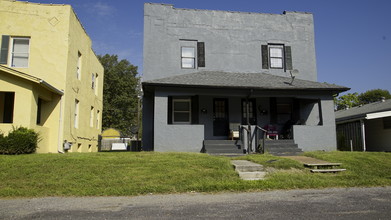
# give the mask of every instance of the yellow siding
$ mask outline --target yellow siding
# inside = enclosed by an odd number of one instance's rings
[[[74,144],[70,152],[92,152],[97,151],[97,140],[101,130],[101,125],[95,126],[98,119],[101,123],[102,111],[103,83],[103,68],[92,49],[92,43],[71,7],[67,5],[50,5],[0,0],[0,22],[0,35],[8,35],[12,37],[30,37],[29,64],[27,68],[12,68],[19,71],[39,78],[65,93],[62,97],[49,91],[41,86],[17,77],[1,73],[0,83],[0,91],[15,91],[14,125],[30,127],[39,131],[44,139],[40,145],[38,152],[57,152],[59,144],[66,140]],[[38,98],[44,100],[43,109],[44,121],[41,125],[36,125]],[[74,128],[75,99],[79,100],[79,128]],[[81,80],[77,79],[76,75],[78,56],[78,52],[82,53]],[[96,91],[91,88],[93,73],[98,76],[98,87]],[[99,119],[94,118],[93,128],[90,124],[91,107],[94,108],[94,117],[100,112]],[[12,125],[0,123],[0,129],[4,131]],[[81,143],[81,148],[76,148]]]

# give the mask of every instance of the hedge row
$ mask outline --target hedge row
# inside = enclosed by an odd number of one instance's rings
[[[25,127],[20,127],[18,128],[13,128],[13,130],[6,136],[5,137],[3,133],[0,133],[0,154],[25,154],[34,153],[36,150],[38,146],[39,138],[39,134],[32,129],[24,128]]]

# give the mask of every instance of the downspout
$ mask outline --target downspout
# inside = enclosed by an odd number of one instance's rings
[[[58,138],[58,153],[64,154],[62,153],[64,153],[63,149],[62,145],[63,146],[61,138],[63,131],[63,122],[62,118],[63,112],[62,104],[63,100],[63,94],[60,99],[60,110],[59,121]]]
[[[360,122],[361,126],[362,140],[363,145],[363,149],[364,153],[366,151],[366,147],[365,134],[365,124],[363,119],[361,119]]]

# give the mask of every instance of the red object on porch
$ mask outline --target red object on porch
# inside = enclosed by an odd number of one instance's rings
[[[277,126],[273,125],[269,124],[271,125],[267,125],[263,128],[266,130],[267,130],[266,135],[267,138],[274,137],[274,139],[278,140],[278,133]]]

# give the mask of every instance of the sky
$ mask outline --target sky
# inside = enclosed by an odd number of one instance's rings
[[[145,2],[173,4],[175,8],[181,8],[219,10],[281,14],[284,11],[313,12],[314,18],[318,81],[337,84],[351,88],[350,93],[356,92],[360,93],[376,88],[391,90],[391,0],[385,0],[241,0],[151,0],[147,1],[139,0],[29,0],[33,2],[60,4],[71,4],[93,42],[93,48],[97,55],[116,54],[121,59],[126,59],[139,69],[138,73],[142,76],[143,42],[143,6]]]

